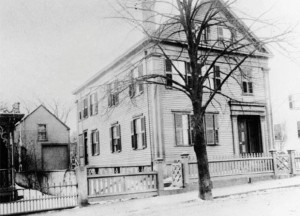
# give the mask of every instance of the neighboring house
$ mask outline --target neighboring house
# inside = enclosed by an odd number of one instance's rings
[[[20,114],[19,107],[19,103],[14,103],[12,111],[4,110],[0,110],[0,202],[14,199],[15,195],[15,189],[14,180],[15,170],[18,166],[17,153],[15,144],[13,141],[13,134],[16,122],[23,118],[24,114]]]
[[[15,139],[18,143],[21,149],[21,156],[20,158],[23,171],[30,170],[55,170],[68,169],[70,161],[69,144],[69,133],[71,129],[60,120],[43,105],[41,105],[32,112],[26,116],[16,125],[15,132]]]
[[[182,153],[188,153],[194,157],[194,151],[192,137],[192,129],[190,118],[192,111],[192,105],[186,95],[178,91],[172,90],[170,86],[146,85],[139,83],[129,83],[129,89],[120,92],[119,83],[130,76],[135,77],[147,74],[156,73],[168,74],[176,80],[176,75],[172,73],[172,65],[164,57],[151,49],[153,42],[143,39],[101,71],[96,74],[74,91],[77,99],[78,115],[78,131],[79,137],[78,142],[80,162],[93,166],[123,166],[130,165],[147,166],[152,164],[155,159],[161,158],[168,163],[179,159]],[[269,97],[268,59],[269,53],[263,50],[244,64],[241,69],[252,78],[246,80],[236,74],[236,80],[239,80],[240,84],[235,81],[231,81],[223,87],[221,91],[242,102],[240,103],[219,96],[215,97],[219,102],[208,107],[205,120],[207,147],[209,157],[216,155],[236,155],[244,153],[259,153],[268,152],[273,147],[272,136],[271,111]],[[172,62],[178,65],[184,75],[187,75],[184,59],[177,59]],[[177,52],[181,52],[181,48],[168,40],[164,45]],[[224,32],[216,29],[211,29],[208,36],[216,38],[219,32]],[[214,70],[227,70],[228,65],[220,63]],[[237,20],[240,30],[243,25]]]
[[[277,110],[276,114],[276,118],[274,118],[274,132],[276,148],[278,150],[284,151],[289,150],[295,150],[300,151],[300,94],[292,94],[288,96],[288,100],[284,100],[284,103],[280,104]]]

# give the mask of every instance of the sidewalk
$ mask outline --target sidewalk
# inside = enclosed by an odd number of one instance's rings
[[[87,215],[144,215],[144,213],[151,215],[162,215],[157,213],[157,211],[169,211],[169,209],[175,210],[175,216],[176,215],[183,215],[185,210],[181,212],[183,206],[191,205],[198,206],[199,203],[204,208],[213,207],[214,205],[219,206],[218,202],[223,202],[221,198],[230,197],[228,196],[247,194],[262,191],[283,188],[299,187],[297,190],[300,190],[300,175],[292,178],[263,181],[247,184],[235,186],[213,189],[213,194],[215,199],[213,202],[207,201],[209,202],[203,201],[198,199],[198,192],[194,191],[180,194],[165,196],[154,197],[142,199],[137,199],[122,201],[108,201],[92,204],[87,207],[81,208],[77,207],[73,209],[40,213],[43,215],[47,215],[51,216],[58,215],[68,216]],[[177,208],[179,212],[176,212]]]

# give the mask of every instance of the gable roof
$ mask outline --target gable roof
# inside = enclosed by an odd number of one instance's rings
[[[43,108],[57,120],[65,127],[68,129],[66,130],[70,130],[70,128],[57,117],[42,104],[39,106],[29,114],[27,115],[16,124],[17,125],[24,121],[35,112],[39,109],[42,108]]]
[[[124,61],[129,57],[140,51],[142,49],[152,41],[149,37],[145,37],[144,38],[135,44],[130,48],[105,67],[73,91],[74,96],[75,95],[81,91],[87,86],[95,82],[101,77],[108,73],[111,70],[116,67]],[[227,18],[231,18],[234,19],[236,25],[239,30],[242,30],[243,33],[247,33],[246,37],[247,37],[252,40],[259,41],[258,37],[251,31],[243,21],[239,19],[237,15],[231,10],[228,8],[223,0],[211,0],[220,4],[221,8],[222,11]],[[267,56],[272,56],[272,54],[269,49],[266,48],[268,47],[263,47],[266,51]],[[154,36],[159,30],[157,28],[157,32],[154,32]],[[202,2],[208,1],[210,0],[202,0]],[[164,42],[168,42],[167,38]],[[172,41],[171,39],[170,42]]]

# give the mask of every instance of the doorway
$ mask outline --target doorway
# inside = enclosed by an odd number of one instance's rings
[[[261,131],[260,116],[256,116],[255,115],[251,116],[238,116],[238,120],[239,148],[241,154],[248,153],[262,153],[263,151],[262,142]]]

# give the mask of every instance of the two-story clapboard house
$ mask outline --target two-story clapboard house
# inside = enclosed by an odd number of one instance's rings
[[[187,55],[172,59],[172,64],[157,50],[152,49],[154,42],[145,38],[137,43],[130,49],[79,87],[75,92],[78,110],[79,154],[82,163],[90,165],[110,166],[114,167],[130,165],[143,166],[151,165],[156,158],[162,158],[168,163],[180,158],[180,154],[187,153],[194,156],[190,117],[192,113],[192,106],[190,101],[184,93],[173,89],[170,83],[166,83],[167,86],[125,82],[130,77],[137,77],[152,74],[165,74],[180,82],[180,78],[174,71],[173,65],[176,65],[182,75],[188,75],[187,62]],[[269,90],[268,59],[270,55],[266,49],[260,49],[255,55],[244,62],[240,69],[247,77],[236,74],[223,85],[221,91],[235,100],[217,95],[215,99],[209,106],[206,113],[205,124],[208,155],[235,155],[245,153],[257,153],[268,152],[273,146],[272,138],[271,115]],[[248,35],[249,39],[256,38],[232,12],[223,7],[224,16],[229,16],[233,21],[230,28],[235,30],[235,36]],[[207,33],[207,37],[217,40],[222,38],[231,37],[231,31],[225,28],[213,26]],[[164,47],[175,54],[183,51],[176,42],[176,35],[172,40],[161,42]],[[220,61],[214,69],[216,72],[229,70],[230,65]],[[220,75],[214,78],[222,81],[222,73],[215,73]]]

